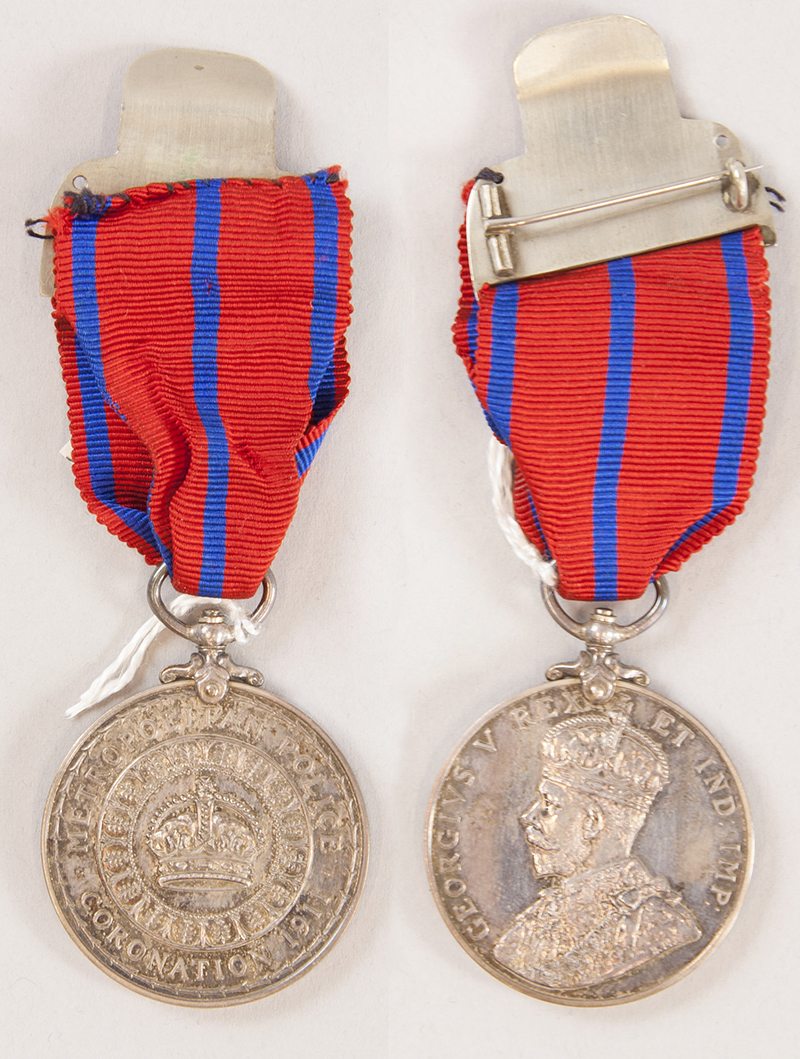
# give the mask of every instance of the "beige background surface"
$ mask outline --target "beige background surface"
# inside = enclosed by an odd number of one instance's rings
[[[726,1057],[791,1054],[798,974],[797,641],[800,380],[796,353],[800,179],[797,13],[788,0],[642,0],[626,11],[652,23],[665,40],[684,114],[721,120],[740,136],[790,202],[773,252],[774,366],[759,474],[746,516],[673,577],[669,615],[625,656],[649,670],[655,688],[695,713],[730,751],[750,794],[758,843],[755,874],[739,923],[714,956],[676,987],[637,1004],[606,1010],[562,1009],[516,994],[482,972],[451,938],[428,893],[423,857],[425,806],[439,768],[465,729],[493,704],[541,680],[545,666],[573,654],[574,647],[546,616],[535,587],[494,524],[485,469],[487,428],[449,339],[457,295],[456,241],[461,185],[484,165],[514,156],[522,147],[510,63],[526,38],[550,25],[608,12],[601,4],[523,0],[368,0],[92,3],[1,2],[0,13],[3,182],[0,301],[4,656],[0,743],[1,1022],[7,1055],[23,1059],[168,1056],[423,1057]],[[144,564],[87,516],[59,451],[67,438],[65,408],[47,302],[37,294],[38,245],[24,236],[21,222],[44,211],[61,179],[77,162],[113,151],[123,72],[137,55],[169,45],[245,53],[271,69],[278,83],[278,165],[302,173],[338,161],[348,170],[355,216],[352,394],[307,478],[297,516],[275,565],[280,600],[247,661],[264,669],[269,687],[310,713],[341,746],[361,782],[373,830],[372,864],[360,910],[335,949],[311,974],[275,997],[241,1008],[203,1012],[164,1006],[123,990],[89,963],[63,932],[49,903],[39,865],[40,818],[52,775],[89,719],[67,722],[62,714],[146,616]],[[154,651],[137,688],[154,682],[158,665],[183,658],[184,648],[169,639]]]

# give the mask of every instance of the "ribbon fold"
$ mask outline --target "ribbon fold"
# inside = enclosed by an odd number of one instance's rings
[[[166,562],[176,590],[193,595],[244,598],[254,595],[279,546],[294,513],[302,481],[350,384],[344,337],[350,318],[351,210],[344,183],[333,169],[275,181],[224,179],[150,185],[106,198],[98,196],[53,210],[47,219],[55,238],[55,319],[68,400],[75,478],[82,497],[99,521],[153,564]]]

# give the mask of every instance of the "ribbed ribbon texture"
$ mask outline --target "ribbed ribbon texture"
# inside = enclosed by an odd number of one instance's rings
[[[741,513],[752,486],[765,407],[769,349],[769,294],[762,238],[757,228],[562,273],[484,287],[475,298],[470,279],[464,228],[460,241],[462,291],[453,336],[494,435],[511,448],[515,458],[515,512],[520,525],[545,556],[556,559],[560,594],[576,600],[637,599],[657,575],[675,569]]]
[[[86,504],[99,521],[153,564],[165,561],[178,592],[239,599],[253,595],[274,557],[294,513],[301,483],[333,417],[346,396],[349,380],[344,335],[350,319],[351,208],[336,169],[274,181],[229,179],[151,185],[94,202],[90,211],[56,208],[48,219],[55,236],[55,320],[68,399],[75,479]]]

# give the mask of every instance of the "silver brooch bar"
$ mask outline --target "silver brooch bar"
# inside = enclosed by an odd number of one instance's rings
[[[608,16],[556,27],[531,39],[516,58],[514,71],[527,147],[526,153],[481,173],[466,208],[471,273],[475,287],[593,264],[759,225],[767,245],[775,241],[769,202],[757,167],[731,131],[714,122],[683,118],[679,113],[663,45],[652,27],[628,16]]]

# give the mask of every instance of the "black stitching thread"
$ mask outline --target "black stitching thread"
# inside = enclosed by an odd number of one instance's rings
[[[765,191],[774,196],[778,201],[774,201],[770,200],[770,205],[782,213],[785,212],[784,207],[780,204],[786,202],[786,198],[776,189],[765,185]]]
[[[34,226],[41,224],[46,224],[45,218],[39,218],[37,219],[28,219],[24,222],[27,235],[33,238],[44,240],[51,240],[55,237],[51,234],[42,234],[34,230]]]
[[[108,198],[104,195],[96,195],[86,186],[77,192],[67,192],[64,196],[64,205],[75,215],[81,217],[93,216],[102,212],[106,205]]]
[[[487,180],[497,184],[503,183],[504,175],[487,167],[481,169],[477,175],[476,180]]]

